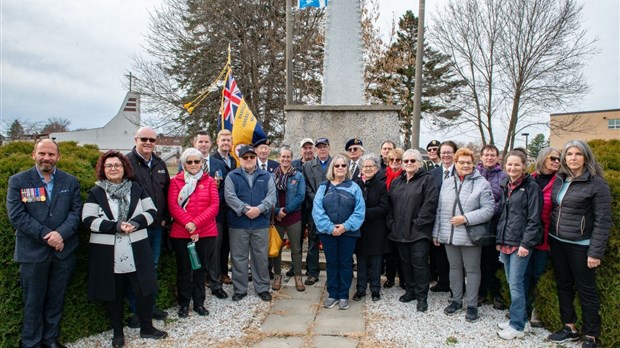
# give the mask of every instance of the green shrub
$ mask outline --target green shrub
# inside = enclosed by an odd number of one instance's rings
[[[79,229],[80,243],[77,253],[77,266],[67,291],[65,302],[61,332],[61,340],[68,342],[107,330],[109,326],[101,304],[87,300],[87,257],[89,230]],[[21,333],[23,310],[22,293],[19,283],[18,265],[13,260],[15,233],[7,217],[6,204],[1,204],[0,209],[0,282],[0,319],[0,347],[17,347]],[[58,168],[76,176],[80,182],[82,199],[85,200],[88,190],[94,186],[95,178],[94,168],[100,153],[95,146],[77,146],[75,142],[60,142],[61,155],[58,164]],[[32,157],[33,144],[28,142],[13,142],[0,148],[0,196],[6,197],[9,176],[30,168],[34,165]],[[159,265],[166,265],[163,278],[160,282],[161,287],[158,305],[165,308],[172,305],[174,296],[175,270],[174,257],[168,253],[162,252],[162,259]]]

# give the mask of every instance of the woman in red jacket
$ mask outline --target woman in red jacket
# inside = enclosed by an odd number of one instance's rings
[[[540,150],[536,160],[534,173],[531,175],[542,190],[543,196],[543,205],[541,219],[543,226],[543,243],[534,247],[528,265],[525,275],[524,283],[527,294],[526,299],[528,313],[531,313],[530,325],[534,327],[542,327],[542,323],[533,305],[536,287],[539,279],[545,271],[549,255],[549,248],[548,239],[552,207],[551,196],[551,190],[560,166],[560,152],[553,148],[547,147]]]
[[[205,296],[205,283],[207,276],[206,264],[209,256],[215,252],[217,233],[216,218],[219,208],[219,199],[216,182],[207,174],[203,172],[203,158],[201,152],[194,148],[188,148],[181,155],[183,170],[171,179],[168,197],[168,206],[173,221],[170,236],[171,243],[176,255],[177,271],[177,300],[180,307],[178,313],[180,319],[188,316],[190,300],[193,300],[193,309],[200,317],[210,314],[204,306]],[[188,243],[195,243],[195,249],[201,264],[200,268],[192,270],[188,248]]]

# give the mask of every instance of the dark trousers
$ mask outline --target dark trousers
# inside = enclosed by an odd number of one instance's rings
[[[205,237],[198,240],[195,244],[195,249],[202,265],[198,270],[192,270],[187,244],[192,240],[188,238],[171,238],[172,246],[176,256],[177,272],[177,299],[179,306],[188,307],[192,299],[194,308],[204,305],[205,297],[205,282],[207,278],[207,272],[206,268],[208,259],[207,255],[212,254],[216,244],[216,237]]]
[[[322,243],[326,261],[327,287],[329,297],[336,299],[348,299],[353,276],[352,263],[352,258],[356,243],[358,238],[343,235],[339,236],[335,236],[324,234],[318,234]]]
[[[306,264],[308,275],[311,276],[318,277],[320,272],[319,257],[319,238],[317,235],[316,227],[310,218],[308,229],[308,247],[306,259]],[[326,247],[323,245],[324,249]]]
[[[141,330],[149,330],[152,326],[152,319],[154,299],[154,293],[144,297],[140,288],[139,280],[137,276],[137,272],[130,272],[132,273],[115,274],[114,278],[115,284],[115,301],[104,301],[104,307],[115,336],[122,334],[123,330],[124,304],[124,297],[128,289],[135,295],[135,306],[140,322],[140,326]]]
[[[430,252],[430,260],[431,274],[432,278],[437,279],[437,286],[444,288],[449,288],[450,284],[449,277],[450,267],[445,248],[445,244],[441,244],[438,246],[432,245]]]
[[[221,275],[227,275],[229,267],[228,265],[229,261],[230,248],[229,239],[229,233],[228,224],[224,222],[218,222],[217,225],[218,232],[217,243],[217,248],[219,260],[219,267]]]
[[[558,295],[561,319],[563,323],[575,323],[577,319],[574,307],[575,288],[577,290],[581,303],[583,327],[582,332],[586,335],[596,337],[600,337],[600,330],[601,322],[599,313],[600,307],[600,301],[596,287],[596,269],[587,267],[587,257],[588,246],[579,245],[562,242],[550,236],[549,241],[551,258],[554,269]]]
[[[356,254],[357,264],[357,292],[366,292],[367,284],[370,283],[370,292],[379,292],[381,288],[381,284],[380,282],[382,261],[383,255],[366,255]]]
[[[398,253],[398,249],[395,245],[392,252],[384,254],[385,268],[386,276],[387,280],[394,281],[397,274],[400,282],[404,284],[405,280],[404,279],[403,272]],[[389,241],[390,244],[395,242]]]
[[[495,245],[482,246],[481,260],[480,264],[481,270],[481,281],[478,294],[479,297],[486,297],[489,291],[494,298],[500,297],[500,291],[501,287],[500,282],[496,275],[497,271],[504,268],[499,261],[499,251],[497,250]]]
[[[20,280],[23,293],[24,310],[22,334],[22,344],[26,347],[34,347],[43,343],[52,345],[59,337],[60,322],[64,305],[65,293],[72,273],[75,267],[76,261],[75,254],[69,256],[63,260],[59,259],[51,252],[43,262],[31,263],[20,263]]]
[[[396,243],[402,266],[406,284],[406,293],[415,294],[416,300],[426,300],[428,295],[430,276],[430,269],[428,260],[430,249],[430,241],[427,239],[423,239],[410,243]]]

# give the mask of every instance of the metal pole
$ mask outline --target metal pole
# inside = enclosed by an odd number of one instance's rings
[[[292,41],[292,20],[291,16],[292,8],[292,0],[286,0],[286,63],[285,67],[286,71],[286,105],[293,105],[293,92],[292,83],[293,75],[292,68],[293,70],[292,61],[293,52]]]
[[[411,142],[411,148],[415,149],[419,149],[420,137],[421,104],[422,86],[423,53],[424,51],[424,24],[425,0],[419,0],[419,7],[418,26],[417,39],[416,58],[415,75],[414,98],[414,109],[411,133],[412,137]]]
[[[522,137],[523,135],[525,138],[525,147],[526,157],[529,157],[528,142],[529,133],[522,133]]]

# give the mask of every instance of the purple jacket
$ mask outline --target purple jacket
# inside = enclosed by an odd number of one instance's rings
[[[507,178],[507,174],[503,171],[501,165],[498,163],[491,169],[484,167],[481,162],[477,167],[478,170],[481,174],[490,184],[492,192],[494,197],[495,203],[495,215],[499,214],[499,206],[502,194],[502,191],[500,185],[503,179]]]

